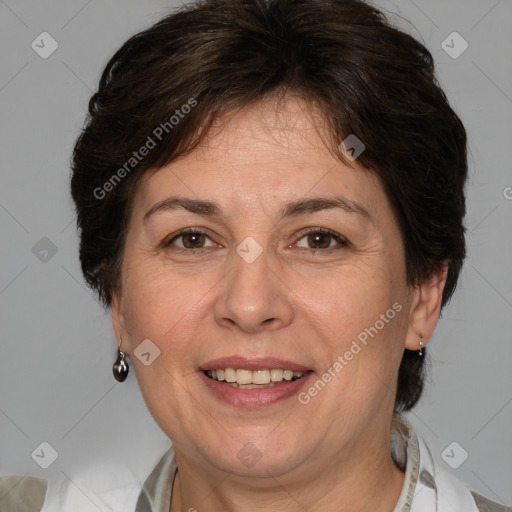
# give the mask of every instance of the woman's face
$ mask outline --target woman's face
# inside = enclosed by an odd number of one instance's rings
[[[378,178],[355,165],[353,169],[336,160],[321,141],[321,117],[306,114],[306,105],[291,98],[278,110],[272,100],[241,110],[196,151],[144,177],[136,193],[125,246],[120,290],[113,303],[113,325],[132,361],[145,400],[156,421],[173,442],[178,455],[192,463],[240,475],[281,475],[308,466],[322,468],[389,442],[389,423],[394,404],[398,366],[405,346],[417,351],[422,319],[416,313],[421,293],[406,284],[404,250],[399,228]],[[249,387],[212,379],[209,370],[221,370],[216,377],[252,383]],[[301,372],[303,377],[289,382],[290,371]]]

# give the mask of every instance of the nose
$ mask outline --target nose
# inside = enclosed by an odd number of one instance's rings
[[[233,254],[231,260],[231,267],[222,284],[222,290],[217,299],[214,306],[214,314],[216,322],[220,325],[232,329],[239,329],[246,333],[254,334],[266,331],[273,331],[288,325],[293,321],[294,311],[290,299],[291,291],[279,276],[279,270],[275,264],[271,269],[271,262],[266,252],[265,250],[256,260],[249,263],[237,254]]]

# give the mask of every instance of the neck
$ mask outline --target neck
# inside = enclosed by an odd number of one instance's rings
[[[204,510],[211,512],[249,512],[275,510],[282,512],[302,512],[306,510],[313,512],[354,512],[371,510],[375,512],[392,512],[402,489],[405,474],[396,467],[391,457],[389,445],[389,435],[372,442],[362,442],[346,451],[324,459],[323,466],[313,461],[278,477],[258,478],[251,479],[219,471],[214,468],[200,467],[176,451],[179,472],[174,482],[170,512],[200,512]]]

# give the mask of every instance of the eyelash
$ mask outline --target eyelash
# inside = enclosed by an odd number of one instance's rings
[[[337,247],[330,247],[322,249],[306,248],[299,247],[299,250],[315,253],[322,252],[329,252],[333,250],[337,250],[349,247],[351,244],[347,239],[337,233],[326,228],[314,227],[303,230],[295,244],[310,234],[315,234],[319,233],[330,236],[340,245]],[[211,240],[206,231],[203,231],[197,228],[186,228],[173,235],[171,239],[165,240],[162,244],[164,248],[170,247],[176,240],[185,235],[190,234],[204,235]],[[175,247],[174,250],[188,253],[193,252],[198,252],[209,247],[192,248],[188,249],[187,248]]]
[[[326,252],[334,250],[338,250],[343,248],[347,248],[351,243],[345,238],[337,233],[326,228],[314,227],[312,228],[308,228],[302,231],[296,243],[301,240],[305,237],[311,234],[315,234],[320,233],[331,237],[340,245],[337,247],[330,247],[323,249],[299,248],[313,253],[322,252]]]

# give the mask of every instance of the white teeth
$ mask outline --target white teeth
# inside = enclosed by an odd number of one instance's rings
[[[236,372],[236,382],[239,384],[251,384],[252,382],[252,371],[248,370],[241,369],[237,369]]]
[[[252,382],[255,384],[266,384],[270,383],[270,372],[267,368],[263,370],[257,370],[252,372]]]
[[[272,383],[273,382],[279,382],[283,380],[283,373],[284,373],[282,369],[272,369],[270,373]]]
[[[300,379],[305,373],[290,370],[276,369],[260,369],[253,371],[245,369],[238,369],[228,368],[223,369],[210,370],[206,372],[208,376],[214,380],[220,381],[224,381],[233,385],[249,389],[265,385],[273,385],[285,381],[290,381]]]
[[[225,381],[228,382],[232,383],[236,382],[236,372],[235,370],[231,368],[228,368],[224,370]]]

